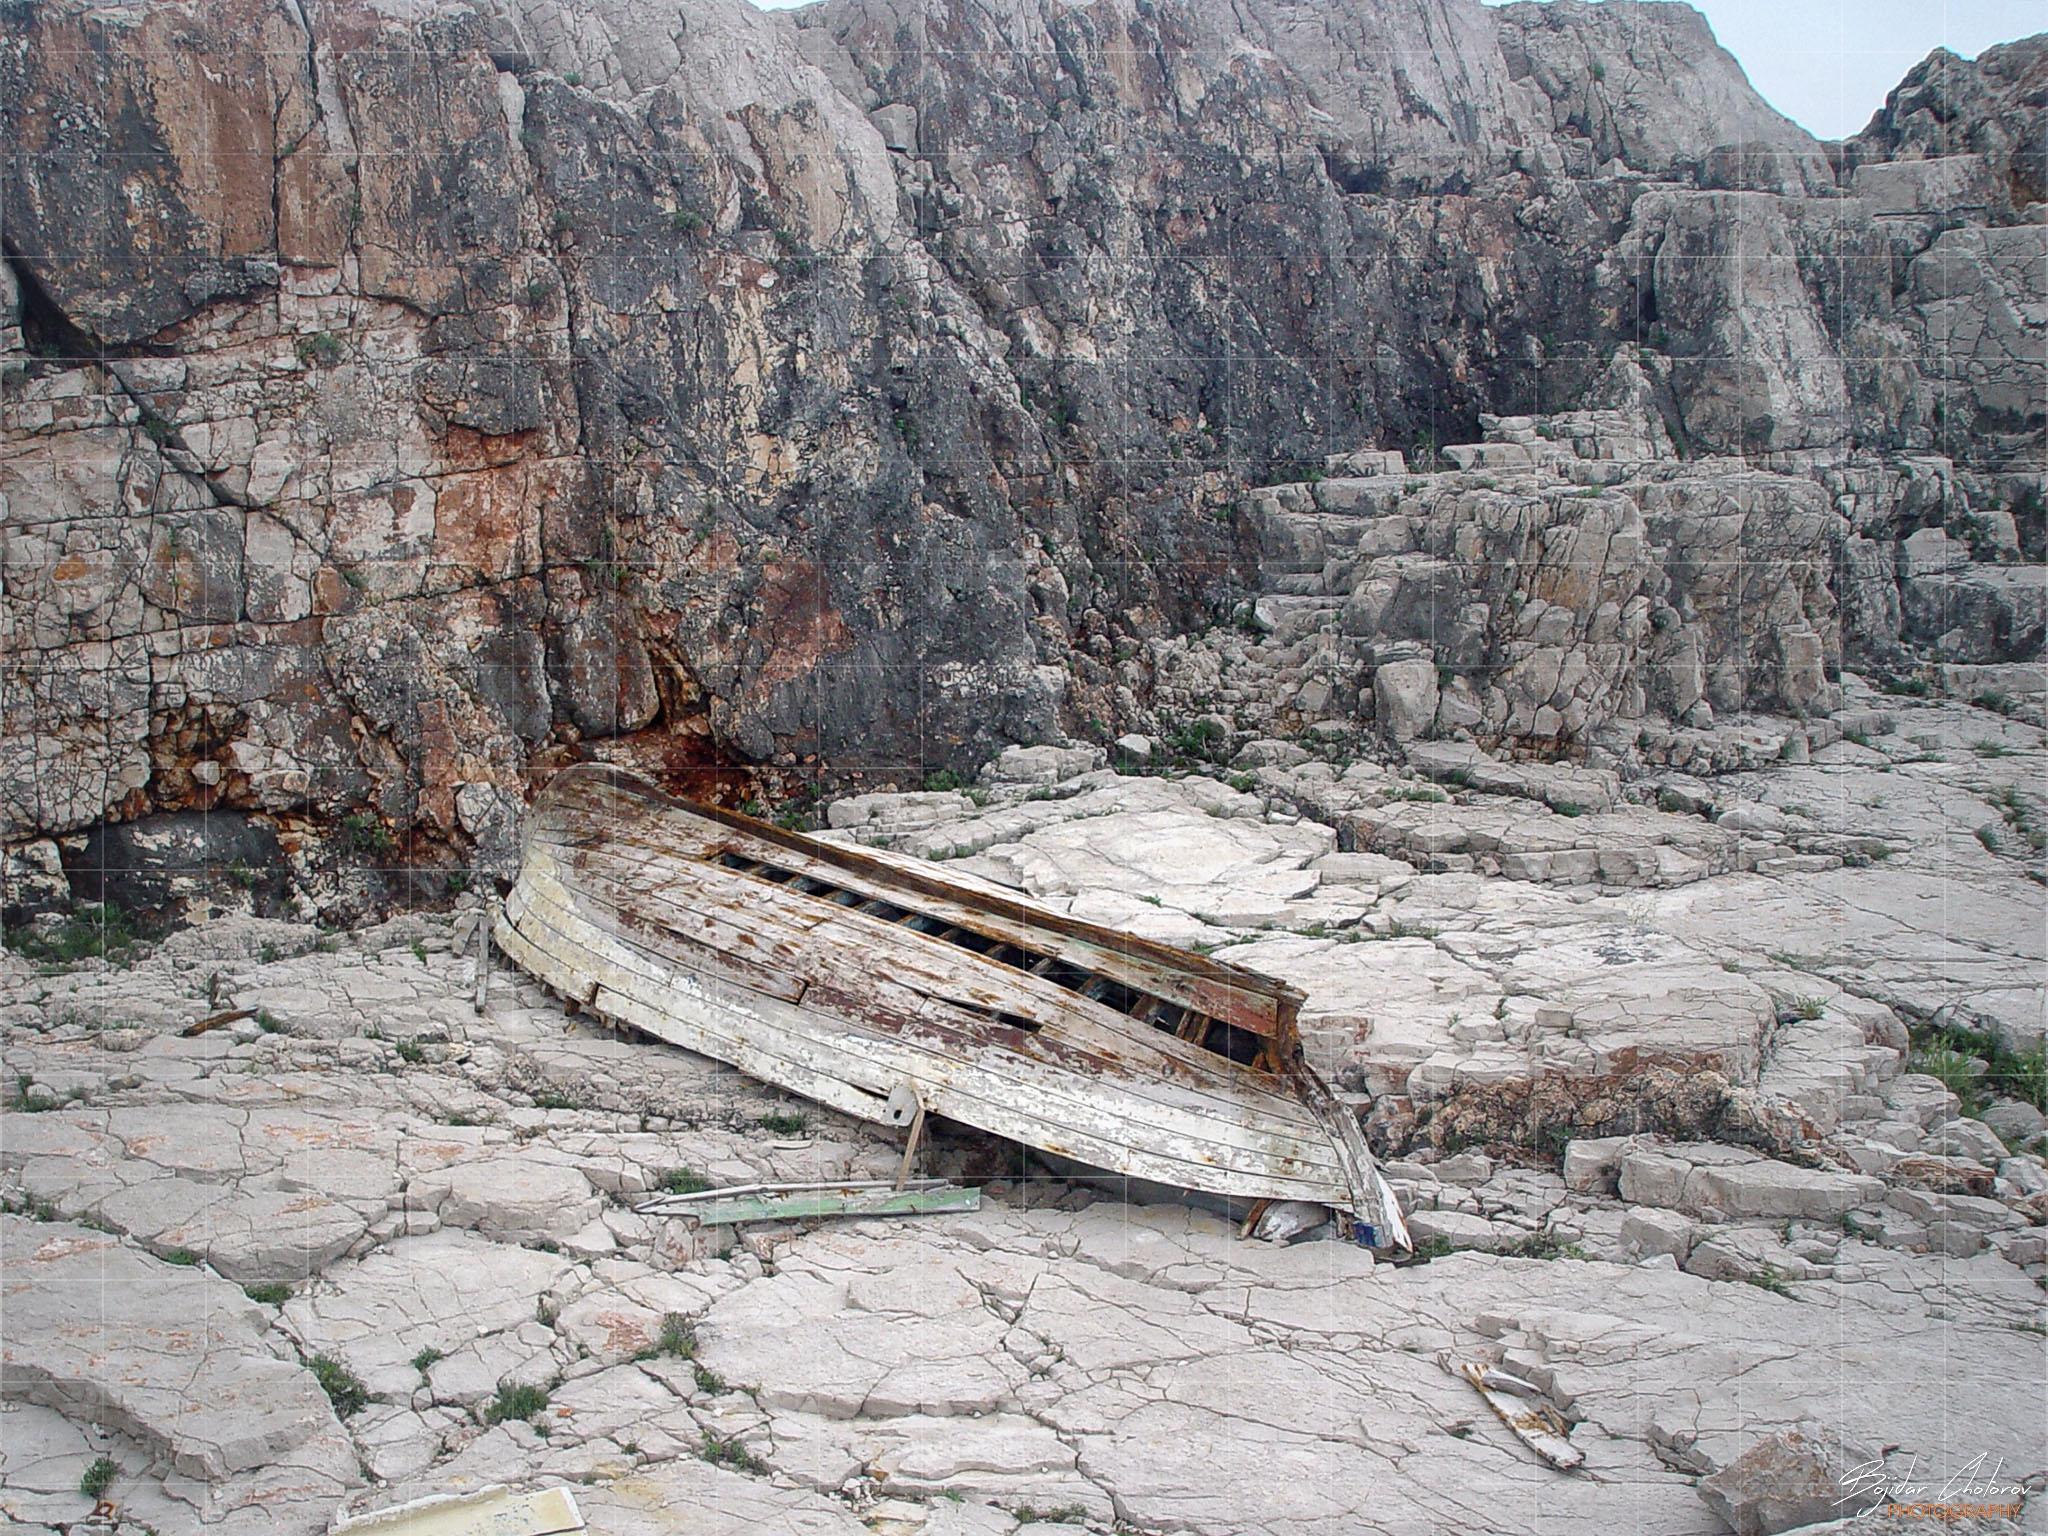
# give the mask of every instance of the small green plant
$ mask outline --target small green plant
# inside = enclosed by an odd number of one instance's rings
[[[24,928],[6,929],[4,946],[34,961],[66,965],[90,958],[102,958],[120,964],[126,963],[141,939],[129,914],[114,904],[79,905],[47,934]]]
[[[393,1051],[401,1061],[409,1065],[421,1064],[425,1059],[424,1047],[415,1040],[407,1038],[393,1042]]]
[[[289,1284],[276,1281],[250,1283],[244,1286],[245,1293],[251,1301],[267,1306],[281,1306],[290,1299],[292,1292]]]
[[[1088,1518],[1087,1510],[1078,1503],[1041,1509],[1028,1504],[1020,1504],[1011,1509],[1012,1516],[1021,1524],[1039,1523],[1054,1524],[1084,1524]]]
[[[735,1437],[723,1437],[707,1429],[699,1454],[702,1459],[712,1464],[756,1475],[765,1475],[770,1469],[767,1464],[753,1454]]]
[[[556,210],[552,216],[551,223],[551,230],[558,235],[565,233],[573,227],[573,218],[567,210]]]
[[[1412,925],[1397,919],[1390,922],[1387,927],[1379,936],[1384,939],[1420,938],[1433,941],[1438,935],[1438,929],[1424,925]]]
[[[2013,700],[2008,694],[1998,690],[1986,690],[1975,695],[1971,701],[1975,706],[2003,715],[2009,715],[2013,706]]]
[[[2001,740],[1986,738],[1973,743],[1971,749],[1979,758],[1996,759],[2014,755],[2014,750]]]
[[[968,781],[952,768],[941,768],[928,775],[924,782],[924,789],[928,792],[942,792],[957,791],[964,788]]]
[[[693,1362],[693,1378],[698,1389],[710,1395],[715,1395],[725,1392],[727,1385],[721,1377],[701,1364]]]
[[[423,1378],[435,1364],[446,1357],[443,1351],[433,1346],[426,1346],[412,1357],[411,1364]]]
[[[1810,1021],[1819,1019],[1826,1010],[1826,999],[1815,997],[1802,997],[1792,1000],[1787,1006],[1787,1010],[1793,1018]]]
[[[1562,1238],[1553,1232],[1540,1232],[1517,1241],[1499,1250],[1503,1256],[1548,1260],[1567,1259],[1590,1261],[1591,1255],[1579,1244]]]
[[[686,1166],[666,1170],[657,1180],[657,1187],[668,1193],[677,1194],[697,1193],[713,1188],[712,1183],[704,1174]]]
[[[580,87],[583,83],[583,77],[580,72],[570,71],[563,76],[564,84],[573,88]]]
[[[509,1383],[501,1384],[493,1401],[484,1409],[483,1417],[486,1424],[496,1424],[512,1420],[531,1420],[547,1408],[551,1396],[547,1388],[529,1383],[517,1384]]]
[[[329,1398],[338,1417],[346,1418],[361,1410],[369,1401],[369,1394],[363,1382],[342,1363],[323,1353],[314,1356],[307,1364],[318,1384]]]
[[[919,445],[920,435],[918,425],[914,417],[906,410],[897,412],[894,418],[894,427],[906,447],[914,451]]]
[[[356,812],[343,818],[342,830],[348,845],[353,851],[363,854],[381,854],[390,852],[396,846],[393,834],[377,817],[368,812]]]
[[[688,235],[695,235],[707,228],[707,221],[702,214],[693,208],[684,207],[676,210],[671,216],[671,226],[675,231]]]
[[[281,1021],[267,1009],[259,1009],[255,1016],[255,1021],[260,1031],[269,1034],[281,1032],[283,1028]]]
[[[1754,1273],[1744,1277],[1747,1283],[1755,1287],[1789,1299],[1798,1300],[1788,1283],[1790,1276],[1775,1266],[1765,1263]]]
[[[1428,1262],[1449,1256],[1456,1251],[1449,1239],[1438,1234],[1421,1239],[1413,1245],[1412,1262]]]
[[[2010,829],[2032,850],[2038,853],[2048,848],[2048,830],[2041,827],[2035,818],[2034,808],[2013,786],[2005,786],[1987,797]]]
[[[528,281],[524,289],[524,297],[527,307],[540,308],[547,304],[552,294],[552,287],[545,279],[537,277]]]
[[[664,1315],[661,1328],[654,1347],[654,1352],[659,1355],[683,1359],[694,1359],[699,1344],[694,1320],[685,1314],[671,1312]]]
[[[808,1129],[808,1117],[800,1112],[778,1112],[761,1115],[757,1123],[761,1129],[772,1134],[790,1136],[800,1135]]]
[[[161,1262],[178,1267],[196,1267],[201,1261],[199,1255],[191,1250],[183,1248],[175,1248],[161,1255]]]
[[[2000,840],[1997,829],[1987,824],[1976,829],[1975,834],[1976,838],[1988,853],[1997,854],[2000,850]]]
[[[1982,1060],[1942,1042],[1916,1053],[1910,1062],[1914,1071],[1937,1078],[1961,1101],[1966,1110],[1980,1103],[1983,1070],[1978,1063]]]
[[[98,1457],[90,1464],[82,1475],[79,1484],[79,1493],[96,1503],[102,1499],[119,1474],[118,1465],[109,1457],[103,1455]]]
[[[1226,782],[1231,789],[1242,794],[1248,794],[1254,791],[1257,786],[1257,781],[1254,775],[1247,773],[1238,773],[1227,776]]]
[[[1553,808],[1557,814],[1569,818],[1576,818],[1582,816],[1584,812],[1581,806],[1574,802],[1565,801],[1557,803]]]
[[[1591,64],[1590,71],[1591,77],[1596,83],[1604,81],[1606,74],[1604,62],[1599,60],[1594,60]]]
[[[343,349],[340,339],[330,332],[323,331],[297,339],[294,350],[303,367],[331,366],[341,360]]]
[[[585,1101],[575,1095],[556,1088],[543,1087],[532,1094],[534,1107],[545,1110],[580,1111],[587,1107]]]

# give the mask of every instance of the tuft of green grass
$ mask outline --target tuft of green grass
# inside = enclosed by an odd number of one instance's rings
[[[370,812],[357,812],[343,818],[342,829],[347,845],[356,852],[367,854],[389,853],[395,846],[395,839],[391,831]]]
[[[660,1175],[656,1186],[664,1192],[675,1194],[687,1194],[705,1191],[713,1187],[712,1183],[704,1174],[686,1166],[669,1169]]]
[[[545,1110],[556,1110],[579,1111],[588,1107],[581,1098],[556,1088],[543,1088],[532,1093],[534,1107]]]
[[[251,1301],[264,1305],[281,1306],[290,1299],[292,1292],[290,1284],[272,1281],[252,1283],[244,1286],[245,1293]]]
[[[1438,933],[1437,929],[1423,925],[1412,925],[1396,919],[1390,922],[1384,931],[1376,934],[1362,928],[1350,930],[1347,936],[1352,942],[1381,941],[1411,938],[1434,939]]]
[[[424,1047],[416,1041],[408,1038],[395,1041],[392,1048],[400,1060],[408,1064],[420,1064],[425,1060]]]
[[[79,1481],[79,1493],[96,1503],[102,1499],[119,1474],[118,1465],[109,1457],[102,1455],[97,1458],[86,1468]]]
[[[2048,829],[2044,829],[2037,820],[2032,805],[2013,786],[2005,786],[1987,797],[2011,831],[2033,851],[2038,853],[2048,849]]]
[[[2023,1100],[2048,1114],[2048,1041],[2015,1052],[1993,1032],[1952,1024],[1935,1030],[1915,1031],[1910,1069],[1938,1077],[1961,1101],[1966,1114],[1979,1112],[1991,1094]]]
[[[1029,1504],[1019,1504],[1012,1509],[1011,1514],[1020,1524],[1040,1523],[1053,1524],[1084,1524],[1088,1518],[1087,1510],[1078,1503],[1041,1509]]]
[[[1798,1300],[1788,1282],[1790,1277],[1773,1265],[1765,1264],[1755,1273],[1745,1277],[1746,1283],[1758,1288],[1789,1299]]]
[[[2000,839],[1997,829],[1987,824],[1976,829],[1975,836],[1986,851],[1996,855],[2000,850]]]
[[[34,962],[66,965],[90,958],[103,958],[118,964],[126,963],[141,940],[133,920],[125,910],[112,904],[79,905],[47,936],[24,927],[6,929],[4,936],[5,947]]]
[[[756,1475],[764,1475],[771,1470],[766,1463],[754,1455],[735,1437],[723,1437],[707,1429],[699,1454],[702,1459],[712,1464]]]
[[[547,1408],[550,1398],[549,1390],[539,1385],[502,1383],[492,1402],[484,1408],[483,1417],[486,1424],[496,1424],[512,1420],[531,1420]]]
[[[446,1357],[443,1351],[433,1346],[426,1346],[412,1357],[411,1363],[417,1372],[424,1377],[435,1364]]]
[[[692,1366],[695,1383],[699,1390],[712,1395],[723,1393],[727,1385],[722,1378],[699,1363],[693,1362]]]
[[[664,1315],[662,1326],[655,1348],[659,1354],[684,1359],[694,1359],[698,1344],[694,1320],[684,1314],[671,1312]]]
[[[1826,1010],[1825,1000],[1817,997],[1802,997],[1792,1000],[1788,1005],[1787,1010],[1793,1018],[1810,1021],[1819,1019]]]
[[[1912,1070],[1938,1079],[1961,1100],[1967,1110],[1981,1098],[1981,1076],[1974,1058],[1945,1044],[1940,1044],[1914,1054],[1911,1061]]]
[[[328,1397],[339,1417],[346,1418],[361,1410],[370,1400],[366,1385],[342,1363],[323,1353],[314,1356],[306,1365]]]
[[[200,1256],[189,1249],[177,1248],[159,1256],[165,1264],[181,1267],[196,1267],[200,1262]]]
[[[757,1122],[759,1128],[772,1134],[792,1136],[804,1133],[808,1128],[808,1117],[800,1112],[784,1112],[778,1111],[762,1115]]]
[[[1973,743],[1971,749],[1980,758],[1995,759],[2014,755],[2014,749],[2001,740],[1986,738]]]
[[[298,339],[295,344],[296,355],[303,366],[331,366],[341,360],[343,349],[340,339],[331,332],[322,331]]]
[[[1501,1256],[1551,1260],[1568,1258],[1583,1261],[1591,1261],[1591,1255],[1578,1243],[1566,1240],[1548,1231],[1530,1235],[1500,1250]]]

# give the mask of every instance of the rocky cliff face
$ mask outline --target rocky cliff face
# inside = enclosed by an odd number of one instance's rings
[[[591,749],[682,779],[751,764],[783,789],[825,770],[907,780],[1019,739],[1162,725],[1161,644],[1212,625],[1271,582],[1273,522],[1247,490],[1322,473],[1325,456],[1373,446],[1421,457],[1508,420],[1602,404],[1618,353],[1641,380],[1645,457],[1741,455],[1786,484],[1746,501],[1760,536],[1790,548],[1800,666],[2030,655],[2021,551],[2038,561],[2044,396],[2039,43],[1922,65],[1863,136],[1831,151],[1770,111],[1684,7],[1398,0],[978,5],[842,0],[770,17],[734,0],[475,0],[471,4],[16,1],[0,41],[6,342],[0,517],[6,540],[0,813],[13,840],[158,812],[235,809],[306,825],[346,823],[358,851],[422,866],[503,859],[524,773]],[[1598,658],[1597,706],[1443,722],[1510,746],[1579,751],[1602,720],[1689,706]],[[1777,637],[1671,608],[1704,650],[1693,671],[1737,676],[1717,704],[1789,706]],[[1406,552],[1455,561],[1501,557],[1459,512]],[[1589,585],[1574,636],[1645,587]],[[1607,541],[1665,535],[1603,502]],[[1903,540],[1932,530],[1947,543],[1908,572]],[[1446,667],[1515,664],[1486,646]]]

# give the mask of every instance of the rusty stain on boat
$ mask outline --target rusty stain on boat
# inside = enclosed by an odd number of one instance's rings
[[[497,919],[495,938],[508,957],[553,990],[600,1014],[866,1121],[905,1125],[908,1105],[1113,1172],[1248,1201],[1315,1201],[1347,1214],[1362,1242],[1408,1248],[1407,1230],[1355,1122],[1304,1060],[1295,1024],[1303,995],[1274,979],[719,809],[680,801],[623,770],[587,763],[562,770],[539,794],[528,817],[520,876]]]

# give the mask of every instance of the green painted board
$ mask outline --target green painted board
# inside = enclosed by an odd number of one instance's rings
[[[977,1188],[944,1187],[939,1188],[895,1190],[887,1189],[807,1192],[776,1196],[752,1196],[723,1200],[705,1200],[668,1213],[692,1216],[707,1226],[826,1217],[896,1216],[979,1210],[981,1191]]]

